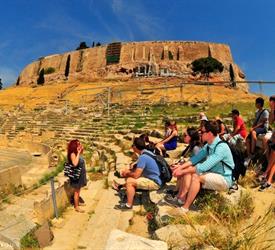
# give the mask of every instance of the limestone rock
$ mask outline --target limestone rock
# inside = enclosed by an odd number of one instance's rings
[[[168,248],[166,243],[165,242],[147,239],[142,237],[131,234],[118,230],[113,230],[110,234],[109,238],[106,245],[105,250],[118,250],[116,249],[125,250],[129,250],[133,249],[144,250],[154,249],[159,250],[167,250]]]
[[[168,225],[157,230],[155,232],[157,239],[164,241],[168,244],[169,247],[175,247],[177,246],[181,248],[179,249],[189,249],[188,240],[192,239],[192,237],[196,237],[198,234],[202,234],[205,230],[205,226],[196,225],[192,226],[188,225],[184,225],[178,224],[180,225]]]
[[[5,242],[1,241],[0,242],[0,250],[14,250],[14,248],[12,247],[13,246]]]
[[[87,82],[99,79],[115,79],[128,80],[134,77],[144,76],[149,74],[156,77],[159,76],[163,77],[172,76],[184,76],[188,80],[190,79],[197,80],[192,74],[191,63],[198,58],[207,57],[210,50],[212,56],[221,62],[224,66],[223,72],[214,75],[213,81],[230,81],[229,69],[231,64],[233,69],[236,81],[243,80],[244,76],[238,66],[234,63],[229,46],[225,44],[191,41],[148,41],[144,42],[126,42],[120,44],[119,55],[119,62],[109,65],[107,64],[108,45],[85,49],[85,50],[72,51],[62,54],[52,55],[41,58],[34,62],[26,66],[20,74],[20,80],[19,85],[35,85],[40,71],[43,67],[45,69],[51,67],[55,69],[54,73],[45,75],[45,84],[52,82]],[[68,79],[65,78],[64,74],[67,61],[70,55],[70,73]],[[149,72],[145,73],[146,67],[152,64],[155,66]],[[170,53],[173,55],[173,59],[169,58]],[[126,113],[131,112],[131,108],[129,111],[123,111]],[[59,97],[64,97],[65,93]]]
[[[49,224],[50,223],[46,222],[37,230],[36,229],[35,235],[39,243],[39,245],[42,249],[43,248],[47,246],[50,245],[51,242],[54,236],[53,235],[52,231],[50,229]]]

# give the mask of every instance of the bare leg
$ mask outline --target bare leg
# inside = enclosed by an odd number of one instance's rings
[[[254,129],[251,133],[251,154],[254,154],[255,153],[255,149],[257,138],[256,130],[255,132]]]
[[[75,189],[74,192],[74,207],[76,211],[77,211],[81,210],[79,208],[79,203],[80,189]]]
[[[183,208],[188,209],[190,209],[189,208],[193,202],[197,195],[200,190],[201,186],[201,183],[204,183],[204,178],[203,176],[199,176],[196,174],[192,174],[192,178],[190,188],[188,192],[186,201],[184,205],[183,204]]]
[[[268,175],[268,179],[267,182],[271,184],[272,182],[273,176],[275,172],[275,152],[273,149],[270,154],[268,166],[268,169],[266,169],[270,171]]]
[[[163,156],[162,151],[163,150],[165,150],[164,144],[160,142],[158,143],[157,143],[155,147],[159,150],[161,156],[162,154]]]
[[[183,201],[187,200],[186,199],[186,196],[190,188],[192,178],[192,174],[187,174],[183,176],[182,181],[180,188],[179,195],[178,193],[178,198]]]
[[[250,147],[251,141],[248,137],[245,142],[248,156],[249,156],[251,152],[250,148],[251,146]]]
[[[131,206],[133,205],[134,195],[135,197],[136,185],[136,180],[133,178],[129,177],[128,179],[127,177],[126,184],[127,199],[127,203],[130,207]]]

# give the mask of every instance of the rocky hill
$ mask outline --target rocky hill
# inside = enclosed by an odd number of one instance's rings
[[[223,72],[211,75],[210,81],[231,81],[233,76],[235,81],[239,81],[244,80],[245,76],[239,67],[234,63],[229,46],[224,44],[190,41],[147,41],[145,42],[138,42],[112,43],[107,45],[67,52],[63,54],[59,54],[42,57],[25,67],[18,78],[17,85],[36,85],[39,74],[44,68],[45,76],[45,84],[53,82],[64,82],[64,81],[77,83],[82,82],[91,82],[99,79],[103,80],[112,79],[129,79],[135,77],[141,78],[144,77],[168,77],[175,76],[183,78],[187,81],[197,80],[201,77],[192,75],[191,63],[197,59],[210,56],[218,60],[223,64],[224,68]],[[247,89],[247,85],[244,83],[242,87]]]

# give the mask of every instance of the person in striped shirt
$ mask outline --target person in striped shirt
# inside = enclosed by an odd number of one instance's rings
[[[185,196],[184,203],[180,208],[181,212],[186,213],[196,197],[200,189],[202,188],[220,191],[224,191],[230,188],[233,184],[232,177],[232,169],[234,169],[234,163],[232,154],[229,146],[225,143],[221,143],[221,140],[218,135],[219,128],[216,121],[207,121],[201,129],[201,133],[202,141],[206,143],[197,155],[195,155],[188,161],[182,164],[179,164],[172,166],[173,174],[176,178],[182,176],[185,180],[185,186],[182,191],[186,193],[181,194],[181,197]]]

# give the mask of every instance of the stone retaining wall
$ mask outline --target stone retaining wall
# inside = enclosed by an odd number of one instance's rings
[[[6,169],[0,170],[0,191],[2,190],[6,192],[12,191],[13,188],[18,186],[22,185],[21,174],[20,169],[18,166],[14,166]]]

